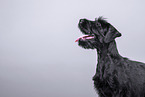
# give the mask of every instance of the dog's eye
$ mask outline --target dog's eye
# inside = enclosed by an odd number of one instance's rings
[[[96,23],[97,26],[101,26],[101,24],[100,23]]]

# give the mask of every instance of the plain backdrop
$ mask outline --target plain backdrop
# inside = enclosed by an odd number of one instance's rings
[[[122,33],[122,37],[116,39],[119,52],[121,55],[137,61],[145,62],[145,1],[143,0],[0,0],[0,97],[98,97],[94,89],[93,84],[92,78],[95,73],[96,66],[97,60],[96,50],[86,50],[79,47],[75,41],[82,34],[78,28],[78,23],[80,18],[86,18],[93,21],[97,17],[102,16],[106,18],[108,22],[109,22],[118,29],[118,31]]]

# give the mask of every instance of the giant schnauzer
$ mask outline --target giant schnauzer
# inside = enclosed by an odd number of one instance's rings
[[[99,97],[145,97],[145,64],[140,62],[130,60],[121,56],[118,52],[116,45],[115,38],[121,36],[121,33],[116,30],[118,29],[115,28],[103,18],[101,17],[100,17],[93,21],[92,21],[85,19],[80,19],[80,21],[78,25],[82,33],[85,34],[84,36],[80,37],[75,41],[78,42],[78,45],[86,49],[95,49],[97,50],[98,58],[98,62],[97,66],[96,73],[93,78],[94,84],[94,86],[99,95]]]

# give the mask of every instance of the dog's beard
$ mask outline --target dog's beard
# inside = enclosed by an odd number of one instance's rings
[[[79,38],[78,45],[86,49],[95,49],[95,41],[86,40],[80,39]]]
[[[95,36],[90,34],[91,35],[85,35],[81,36],[74,41],[79,43],[78,44],[78,45],[86,49],[94,49],[95,48],[93,44],[94,44],[95,40],[94,42],[95,38]],[[84,32],[83,34],[85,34]]]

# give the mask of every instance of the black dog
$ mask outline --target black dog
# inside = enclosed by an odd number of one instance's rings
[[[94,21],[92,21],[85,19],[81,19],[78,26],[84,35],[85,33],[85,35],[77,39],[76,42],[78,41],[78,45],[86,49],[97,49],[98,58],[98,62],[97,66],[96,73],[93,78],[94,82],[94,86],[96,90],[97,90],[100,97],[145,97],[145,64],[140,62],[132,61],[128,59],[121,56],[118,52],[116,45],[115,38],[121,36],[121,33],[120,33],[109,23],[104,19],[101,17],[100,17]]]

